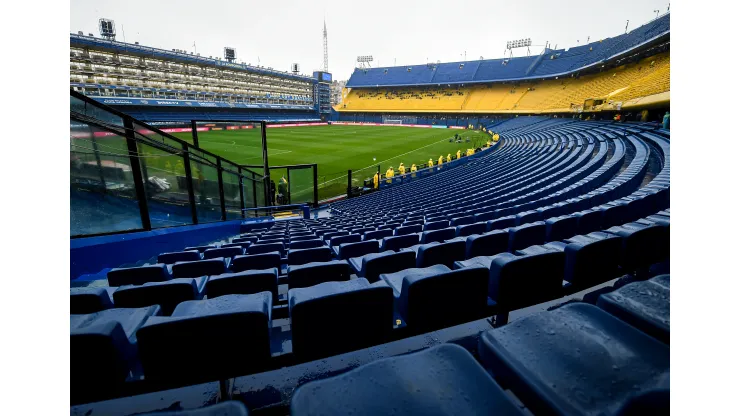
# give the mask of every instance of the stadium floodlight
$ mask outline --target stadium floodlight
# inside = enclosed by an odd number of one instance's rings
[[[235,48],[231,47],[224,47],[224,57],[228,62],[232,62],[236,60],[236,52]]]
[[[357,58],[357,62],[360,63],[368,63],[373,61],[373,56],[369,55],[365,56],[358,56]]]
[[[101,37],[105,38],[109,40],[115,40],[116,32],[115,27],[115,23],[112,19],[99,18],[99,30]]]
[[[300,67],[298,63],[295,63],[291,64],[291,72],[294,74],[298,74],[300,71]]]

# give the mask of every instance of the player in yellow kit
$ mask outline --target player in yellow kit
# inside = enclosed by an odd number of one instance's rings
[[[416,177],[415,171],[416,173],[417,169],[417,168],[415,164],[412,164],[410,171],[412,177]]]
[[[449,163],[452,161],[451,155],[449,152],[446,158],[446,162]]]
[[[455,158],[460,159],[461,157],[461,152],[459,149],[456,154],[457,157]]]
[[[404,162],[401,162],[398,169],[399,171],[399,175],[404,175],[406,171],[406,169],[403,163]]]
[[[434,166],[434,164],[432,158],[430,158],[428,162],[428,167],[430,167],[430,168]]]
[[[441,155],[440,154],[438,161],[438,165],[442,165],[444,162],[443,156]]]
[[[373,177],[373,187],[374,189],[378,189],[380,176],[379,172],[376,172]]]
[[[394,175],[394,171],[392,166],[388,168],[388,169],[386,172],[387,183],[391,183]]]

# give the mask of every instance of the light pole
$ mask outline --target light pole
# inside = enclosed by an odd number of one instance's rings
[[[653,11],[656,13],[656,20],[658,17],[659,13],[659,9],[657,9]]]

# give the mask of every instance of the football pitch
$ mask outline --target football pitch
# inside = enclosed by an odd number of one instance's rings
[[[379,165],[383,174],[391,165],[395,170],[402,161],[408,170],[413,163],[422,168],[431,157],[435,163],[441,154],[445,159],[448,153],[454,154],[459,150],[463,153],[469,148],[482,145],[489,136],[477,130],[466,130],[385,126],[354,126],[333,125],[267,129],[268,161],[270,166],[305,164],[317,164],[320,200],[347,193],[347,171],[351,169],[356,184],[361,185],[363,179],[371,178]],[[241,165],[262,165],[261,140],[258,129],[198,132],[200,147]],[[286,172],[271,168],[270,176],[276,182]],[[176,133],[175,136],[191,142],[190,133]],[[462,143],[449,142],[456,133],[464,138]]]

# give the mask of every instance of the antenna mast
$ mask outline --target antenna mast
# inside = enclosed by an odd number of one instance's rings
[[[326,25],[326,24],[324,19],[323,38],[323,47],[324,53],[323,64],[323,68],[324,72],[328,72],[328,39]]]

